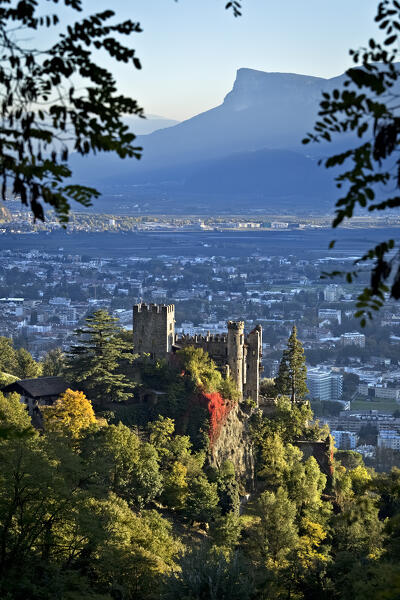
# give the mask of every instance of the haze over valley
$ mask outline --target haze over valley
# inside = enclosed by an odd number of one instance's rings
[[[344,75],[330,79],[287,73],[270,73],[244,68],[237,70],[235,83],[221,105],[185,121],[137,138],[134,143],[143,147],[143,155],[140,161],[119,159],[108,154],[96,155],[85,159],[70,156],[75,179],[97,187],[118,206],[122,201],[129,211],[129,205],[142,204],[144,199],[151,203],[156,211],[185,212],[216,212],[244,208],[248,212],[253,209],[303,211],[327,211],[332,205],[336,192],[332,172],[318,166],[318,159],[337,150],[339,144],[303,146],[301,142],[307,132],[311,130],[316,119],[322,91],[331,91],[343,83]],[[340,141],[341,146],[346,145],[346,137]]]

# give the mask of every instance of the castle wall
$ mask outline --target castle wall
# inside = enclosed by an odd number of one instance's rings
[[[190,346],[193,346],[197,348],[202,348],[214,361],[225,376],[228,372],[228,355],[227,336],[220,335],[192,336],[183,335],[181,338],[176,337],[175,340],[177,345],[182,348]]]
[[[181,348],[191,346],[201,348],[208,353],[223,375],[232,377],[236,384],[241,399],[252,398],[258,405],[262,340],[262,328],[258,326],[245,338],[243,321],[228,321],[228,327],[227,334],[219,335],[192,336],[184,335],[178,338],[175,334],[175,305],[161,305],[140,303],[133,307],[133,335],[134,351],[140,354],[149,354],[152,358],[159,359],[166,358],[170,352],[174,343]]]
[[[152,358],[159,359],[166,358],[172,347],[175,337],[175,309],[174,305],[161,305],[141,303],[133,306],[133,337],[134,351],[140,354],[148,353]]]

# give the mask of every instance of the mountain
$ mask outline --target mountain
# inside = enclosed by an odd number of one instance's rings
[[[239,153],[219,159],[214,160],[204,164],[187,177],[183,186],[184,190],[205,194],[223,194],[243,196],[276,197],[285,195],[294,196],[300,195],[315,198],[328,191],[329,185],[325,170],[320,168],[316,162],[296,152],[285,150],[259,150],[254,152]]]
[[[227,95],[221,105],[185,121],[174,127],[167,130],[158,131],[138,140],[145,150],[141,169],[173,165],[179,162],[188,163],[206,159],[225,156],[234,152],[252,151],[264,148],[275,149],[296,149],[303,152],[301,141],[307,131],[313,127],[317,114],[322,91],[330,90],[340,84],[344,76],[328,80],[316,77],[283,73],[268,73],[243,68],[238,70],[233,88]]]
[[[179,121],[167,118],[160,116],[148,114],[145,118],[141,118],[137,116],[133,115],[125,116],[123,120],[128,126],[135,135],[146,135],[158,130],[170,127],[178,124]]]
[[[199,195],[203,202],[209,194],[224,195],[238,192],[265,198],[266,208],[283,196],[297,197],[330,195],[332,188],[332,175],[317,167],[316,160],[321,152],[332,153],[336,148],[332,145],[302,146],[301,141],[305,134],[312,129],[316,119],[322,92],[329,91],[342,84],[344,75],[330,79],[287,73],[270,73],[244,68],[238,70],[233,87],[221,105],[180,123],[136,138],[136,145],[144,147],[142,160],[121,160],[111,154],[85,158],[71,156],[75,179],[102,189],[118,186],[135,186],[138,195],[142,186],[152,186],[153,191],[162,195],[168,190],[170,201],[180,203],[179,194],[187,192]]]

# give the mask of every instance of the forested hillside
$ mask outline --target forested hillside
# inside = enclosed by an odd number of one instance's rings
[[[378,475],[364,466],[358,453],[341,451],[331,456],[329,445],[322,446],[329,433],[314,422],[308,404],[302,400],[305,390],[298,387],[295,398],[281,394],[269,402],[270,410],[263,412],[247,400],[238,402],[232,382],[223,378],[213,362],[202,352],[187,347],[171,363],[144,361],[135,372],[136,356],[112,359],[112,344],[124,344],[123,336],[107,340],[111,345],[100,355],[93,344],[78,354],[81,370],[76,370],[76,352],[67,357],[55,351],[40,364],[24,360],[46,374],[68,373],[72,386],[52,406],[42,406],[43,426],[36,430],[17,394],[0,395],[0,597],[8,600],[37,599],[213,599],[334,599],[398,598],[400,594],[400,571],[397,560],[400,516],[400,470]],[[231,415],[245,423],[245,442],[254,459],[254,473],[238,473],[232,460],[212,461],[213,452]],[[101,385],[135,394],[152,383],[162,399],[155,405],[115,399],[112,403]],[[302,372],[301,344],[290,341],[282,359],[279,384]],[[3,369],[15,373],[21,358],[6,339],[2,340]],[[327,449],[322,461],[301,450],[316,443]],[[276,396],[278,389],[270,384],[263,389]]]

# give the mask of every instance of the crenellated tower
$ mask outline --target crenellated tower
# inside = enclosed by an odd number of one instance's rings
[[[133,337],[134,351],[139,354],[149,354],[152,358],[157,359],[166,358],[172,347],[175,337],[175,308],[173,304],[169,305],[161,305],[140,303],[133,306]]]
[[[260,382],[260,375],[262,371],[262,329],[261,325],[257,325],[248,335],[246,339],[246,347],[247,351],[246,358],[246,377],[244,381],[244,398],[251,398],[258,403]]]
[[[227,333],[213,335],[209,334],[191,336],[183,335],[179,337],[175,335],[175,305],[161,305],[140,303],[133,306],[133,335],[134,351],[141,355],[146,354],[155,359],[162,359],[167,358],[170,352],[190,346],[203,349],[213,360],[224,377],[228,375],[235,381],[241,400],[251,398],[258,406],[262,351],[262,329],[259,324],[245,337],[244,321],[227,321]]]
[[[235,382],[239,391],[241,399],[243,396],[243,380],[245,360],[244,345],[244,321],[228,321],[227,324],[228,329],[227,344],[227,363],[229,367],[229,374]]]

